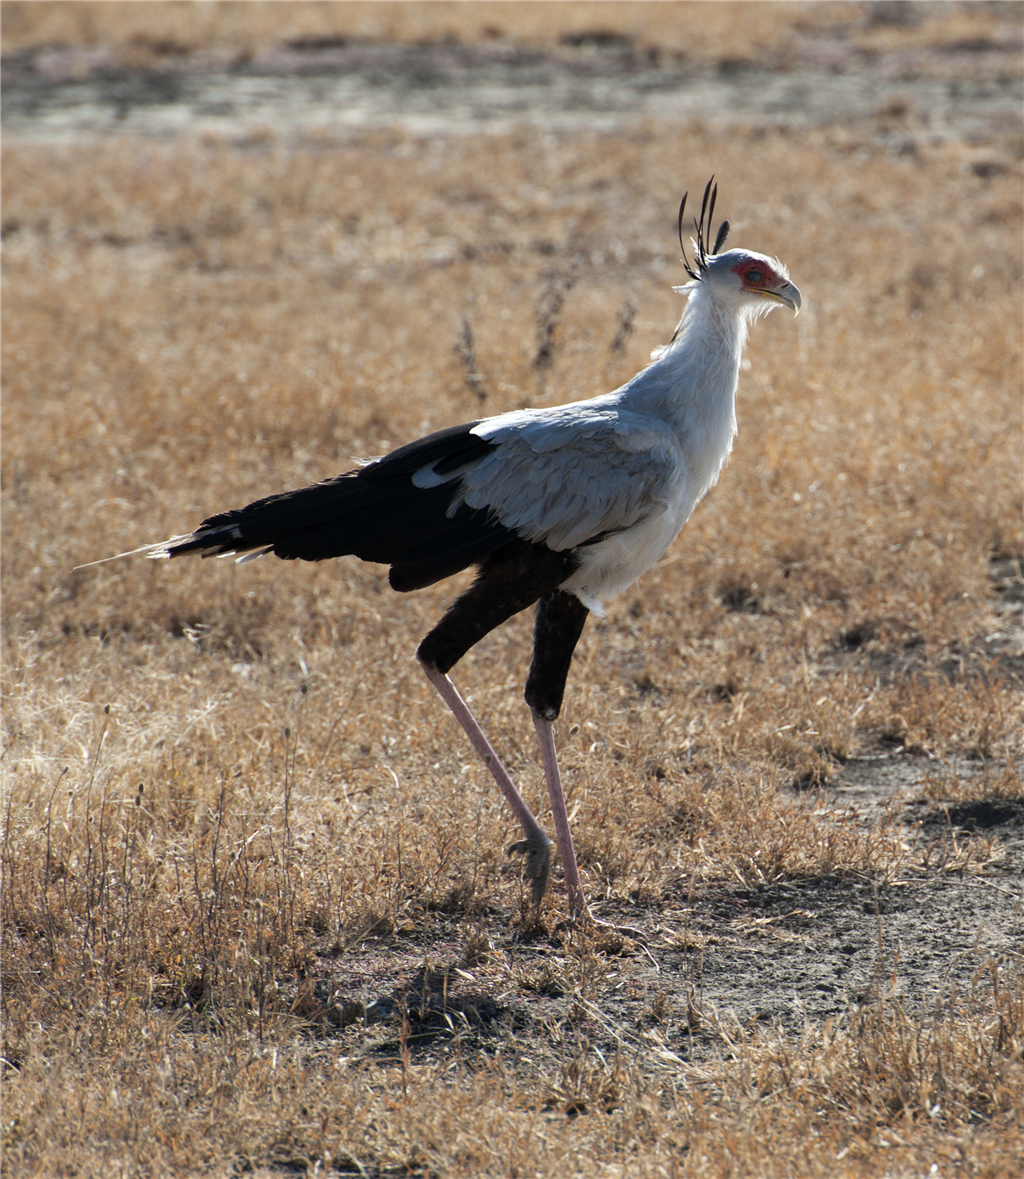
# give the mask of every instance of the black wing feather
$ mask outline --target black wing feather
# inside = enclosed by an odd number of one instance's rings
[[[267,497],[241,508],[209,516],[192,535],[166,546],[171,558],[196,551],[206,556],[235,552],[270,551],[281,558],[317,561],[352,554],[362,559],[391,565],[390,582],[399,591],[424,587],[485,559],[490,553],[512,542],[523,543],[516,533],[495,522],[487,510],[462,506],[448,514],[459,487],[458,478],[428,489],[415,486],[411,476],[428,465],[443,476],[484,457],[496,445],[471,434],[474,422],[438,432],[401,448],[363,467],[314,485]]]

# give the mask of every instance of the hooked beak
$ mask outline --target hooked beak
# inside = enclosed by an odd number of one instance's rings
[[[773,298],[792,309],[794,313],[798,314],[802,304],[799,290],[793,283],[785,282],[776,290],[765,289],[762,293],[767,297]]]

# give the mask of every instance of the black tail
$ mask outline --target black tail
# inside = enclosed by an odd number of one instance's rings
[[[368,465],[317,484],[261,499],[245,507],[220,513],[203,521],[193,534],[170,541],[151,555],[175,557],[195,553],[205,556],[233,553],[260,555],[271,552],[281,558],[317,561],[352,554],[364,560],[391,565],[389,580],[395,589],[405,591],[429,585],[480,561],[509,542],[521,542],[515,533],[490,519],[488,510],[462,507],[448,514],[460,484],[456,476],[434,486],[417,487],[412,476],[428,467],[439,477],[449,476],[491,452],[492,444],[471,434],[472,423],[433,434]]]

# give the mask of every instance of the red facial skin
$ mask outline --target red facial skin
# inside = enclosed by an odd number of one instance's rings
[[[745,258],[731,268],[742,280],[745,288],[753,290],[770,289],[779,286],[782,281],[780,277],[770,266],[758,259]],[[747,281],[746,274],[752,269],[760,272],[762,276],[761,281],[755,283]]]

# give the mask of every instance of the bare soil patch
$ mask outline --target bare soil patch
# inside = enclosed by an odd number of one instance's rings
[[[930,838],[939,852],[967,863],[980,856],[986,871],[971,876],[955,867],[889,883],[854,877],[820,877],[756,886],[720,884],[667,890],[656,907],[621,904],[601,906],[601,918],[641,930],[643,939],[599,934],[591,948],[604,959],[588,1002],[580,1000],[571,935],[566,929],[533,930],[526,936],[499,914],[426,920],[427,929],[381,939],[370,933],[357,948],[320,951],[315,989],[325,1036],[342,1038],[354,1054],[396,1054],[403,1034],[415,1059],[478,1051],[529,1058],[541,1072],[550,1055],[552,1022],[566,1023],[606,1054],[643,1044],[650,1027],[681,1060],[717,1059],[732,1027],[761,1028],[798,1037],[807,1025],[850,1016],[881,999],[898,999],[905,1010],[921,1016],[956,992],[967,997],[985,989],[992,962],[1016,960],[1024,924],[1019,883],[1024,866],[1024,797],[995,804],[986,802],[937,807],[908,823],[908,838]]]

